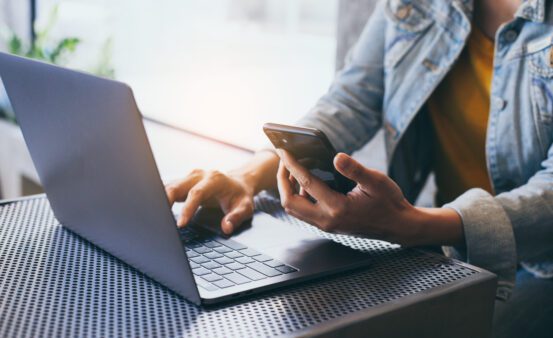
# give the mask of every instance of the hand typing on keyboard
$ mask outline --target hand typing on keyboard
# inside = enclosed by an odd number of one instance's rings
[[[204,206],[211,207],[218,206],[224,211],[226,215],[221,221],[221,228],[225,234],[230,234],[244,221],[252,217],[254,208],[253,197],[253,192],[240,178],[227,175],[217,171],[206,172],[202,170],[195,170],[189,176],[182,180],[170,184],[166,186],[166,190],[170,203],[179,202],[184,202],[180,216],[177,221],[177,225],[181,228],[188,224],[200,206]]]
[[[171,205],[176,202],[185,202],[176,224],[181,228],[188,224],[200,206],[214,207],[219,206],[225,214],[221,221],[221,227],[224,233],[228,235],[235,231],[242,223],[253,216],[254,206],[253,197],[261,190],[276,186],[276,173],[279,159],[274,153],[262,152],[256,154],[250,164],[227,174],[216,171],[195,170],[185,178],[166,185],[166,192]]]

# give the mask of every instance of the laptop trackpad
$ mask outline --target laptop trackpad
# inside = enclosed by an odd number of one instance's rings
[[[353,265],[366,264],[371,259],[367,253],[350,248],[306,230],[279,220],[265,213],[257,212],[252,221],[252,227],[232,237],[232,239],[257,250],[306,272],[319,272],[331,269],[342,269]]]
[[[249,247],[260,249],[264,251],[272,248],[285,246],[289,247],[296,243],[317,240],[326,240],[315,234],[311,233],[296,226],[291,225],[277,219],[263,212],[256,212],[251,222],[251,227],[247,228],[243,231],[231,237],[232,239],[241,243]]]

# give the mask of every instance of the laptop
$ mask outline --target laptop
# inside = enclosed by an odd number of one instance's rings
[[[63,226],[128,264],[197,305],[213,304],[365,266],[371,263],[369,255],[342,245],[258,211],[244,229],[230,238],[221,237],[217,231],[221,216],[219,211],[201,209],[190,225],[183,230],[178,229],[159,174],[131,88],[126,84],[0,52],[0,74],[40,179],[56,218]]]

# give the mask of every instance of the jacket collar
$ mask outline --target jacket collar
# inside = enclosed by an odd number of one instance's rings
[[[520,6],[515,14],[515,17],[519,17],[525,19],[535,22],[541,23],[544,22],[545,16],[545,0],[524,0]]]
[[[517,17],[531,21],[540,23],[544,22],[545,18],[545,12],[546,0],[523,0],[523,1],[515,13],[515,17]],[[468,17],[471,18],[473,10],[473,4],[474,0],[454,0]]]

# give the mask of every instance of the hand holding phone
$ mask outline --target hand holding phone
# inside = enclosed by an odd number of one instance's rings
[[[280,148],[287,151],[313,174],[327,184],[332,189],[345,194],[352,190],[355,187],[356,183],[343,176],[334,168],[333,161],[336,152],[324,133],[322,131],[312,128],[305,128],[271,123],[267,123],[262,127],[265,133],[276,149]]]

